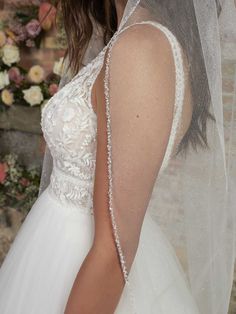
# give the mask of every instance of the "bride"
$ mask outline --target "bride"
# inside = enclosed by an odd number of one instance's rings
[[[129,0],[61,0],[57,3],[63,15],[68,41],[67,64],[60,88],[43,109],[41,125],[48,148],[45,156],[40,195],[22,225],[0,270],[0,314],[7,314],[177,314],[227,314],[233,275],[234,249],[234,224],[231,199],[229,194],[231,183],[227,166],[230,153],[226,156],[223,128],[219,19],[222,13],[233,7],[233,0],[227,0],[221,4],[212,0],[143,0],[139,1]]]

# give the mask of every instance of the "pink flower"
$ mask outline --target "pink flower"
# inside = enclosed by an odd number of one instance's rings
[[[16,41],[18,42],[22,42],[26,40],[28,36],[28,34],[26,28],[27,27],[21,26],[20,26],[16,33]]]
[[[52,84],[50,84],[49,89],[49,93],[52,97],[58,90],[58,85],[54,83]]]
[[[38,18],[40,22],[43,29],[47,31],[51,28],[54,22],[56,15],[56,8],[52,5],[50,3],[44,2],[42,3],[41,4],[39,10]]]
[[[9,79],[18,85],[21,83],[24,78],[21,74],[19,68],[15,67],[13,67],[9,69],[8,73]]]
[[[5,180],[7,175],[8,167],[6,163],[0,163],[0,184],[3,184]]]
[[[25,187],[29,186],[30,181],[26,178],[21,178],[19,181],[21,185]]]
[[[19,21],[15,20],[11,21],[10,20],[9,27],[10,31],[12,32],[14,37],[15,37],[15,41],[18,43],[24,41],[28,38],[28,35],[25,26],[20,23]]]
[[[27,33],[30,38],[34,38],[38,36],[41,31],[41,26],[38,20],[34,19],[32,19],[28,24],[27,22],[26,29]]]

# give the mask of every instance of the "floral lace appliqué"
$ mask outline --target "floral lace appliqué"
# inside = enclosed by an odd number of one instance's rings
[[[53,158],[53,169],[50,181],[49,189],[60,202],[68,202],[72,203],[85,212],[89,213],[93,213],[93,188],[96,154],[97,118],[91,103],[91,92],[93,84],[103,65],[104,55],[103,50],[93,61],[86,66],[68,83],[55,94],[49,101],[42,111],[41,124],[44,136]]]

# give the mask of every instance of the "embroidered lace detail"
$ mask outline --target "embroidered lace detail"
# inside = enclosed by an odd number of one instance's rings
[[[93,185],[93,180],[91,181],[78,180],[78,178],[70,176],[54,166],[50,179],[49,192],[58,198],[62,204],[70,202],[71,204],[76,206],[81,212],[88,214],[93,214],[93,199],[92,195]]]
[[[93,61],[83,68],[80,71],[76,76],[53,96],[42,110],[41,119],[41,126],[47,143],[53,158],[53,171],[50,180],[49,190],[62,202],[68,201],[83,208],[88,212],[92,213],[93,193],[93,184],[95,168],[96,156],[97,117],[92,107],[91,100],[91,91],[95,80],[103,64],[105,48]]]

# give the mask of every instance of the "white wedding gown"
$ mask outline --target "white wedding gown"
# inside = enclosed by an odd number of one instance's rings
[[[90,249],[93,241],[94,231],[93,200],[93,189],[96,155],[96,142],[97,120],[91,104],[91,90],[94,82],[104,63],[105,49],[97,57],[80,71],[76,77],[52,97],[42,112],[42,127],[44,135],[53,157],[53,170],[49,186],[41,195],[34,204],[19,231],[0,270],[0,314],[63,314],[73,283],[83,261]],[[147,211],[144,221],[138,250],[130,274],[134,284],[137,306],[137,314],[200,314],[192,297],[183,271],[175,254],[174,250]],[[130,300],[125,286],[115,314],[133,314],[130,305]],[[152,245],[148,242],[152,238]]]

